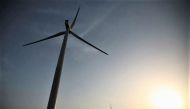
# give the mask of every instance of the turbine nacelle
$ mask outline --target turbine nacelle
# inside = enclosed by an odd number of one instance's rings
[[[71,29],[69,25],[69,20],[65,20],[65,26],[67,31],[70,31]]]

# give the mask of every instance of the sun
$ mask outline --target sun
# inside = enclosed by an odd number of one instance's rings
[[[167,88],[161,88],[159,89],[154,91],[151,97],[151,100],[153,104],[156,108],[157,109],[181,109],[182,107],[182,98],[178,92],[176,90]]]

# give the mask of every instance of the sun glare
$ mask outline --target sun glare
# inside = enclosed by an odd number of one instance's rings
[[[161,88],[153,92],[151,99],[151,100],[153,104],[156,108],[157,109],[181,109],[182,105],[182,99],[178,92],[174,90],[166,88]]]

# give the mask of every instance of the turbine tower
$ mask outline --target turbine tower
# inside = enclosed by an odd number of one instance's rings
[[[63,63],[64,59],[65,51],[66,47],[69,34],[73,35],[74,37],[87,44],[101,52],[107,55],[109,54],[100,49],[95,46],[82,38],[72,31],[73,28],[75,24],[80,8],[81,7],[79,7],[76,14],[74,19],[72,23],[71,24],[70,26],[69,24],[69,20],[65,20],[65,24],[66,30],[64,31],[62,31],[51,36],[44,38],[40,40],[25,44],[22,46],[27,46],[33,44],[43,41],[51,39],[59,36],[64,35],[63,41],[60,52],[56,68],[55,72],[52,86],[50,94],[48,103],[47,108],[48,109],[55,109],[56,102],[58,90],[59,89],[60,79],[61,76]]]

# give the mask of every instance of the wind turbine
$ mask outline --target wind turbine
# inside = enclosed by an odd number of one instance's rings
[[[51,36],[44,38],[40,40],[25,44],[22,46],[27,46],[33,44],[43,41],[51,39],[59,36],[64,35],[63,41],[60,52],[56,68],[55,72],[52,86],[50,94],[48,103],[47,108],[48,109],[55,109],[56,102],[57,96],[58,91],[59,87],[60,80],[62,69],[64,59],[65,51],[66,47],[69,34],[73,35],[74,37],[87,44],[101,52],[107,55],[109,54],[107,53],[90,43],[82,38],[78,35],[72,31],[73,28],[75,24],[80,8],[81,7],[79,7],[76,14],[74,19],[72,23],[71,24],[70,26],[69,24],[69,20],[65,20],[65,24],[66,30],[64,31],[62,31]]]
[[[110,105],[110,109],[112,109],[111,103]]]

